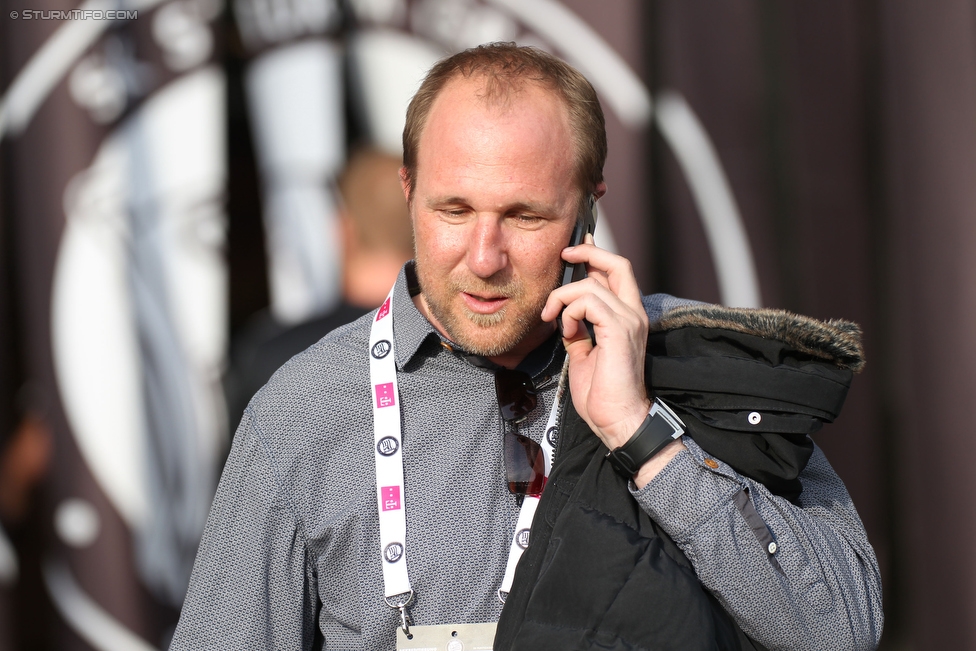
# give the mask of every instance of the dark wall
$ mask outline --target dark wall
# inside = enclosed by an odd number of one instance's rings
[[[976,348],[972,336],[976,302],[976,58],[976,4],[969,2],[928,3],[832,0],[813,3],[758,1],[661,0],[647,4],[647,47],[653,88],[680,90],[705,124],[728,174],[756,257],[764,303],[820,317],[853,319],[863,326],[869,367],[855,381],[842,417],[816,437],[850,489],[881,562],[886,596],[885,648],[976,649],[976,584],[974,490],[967,445],[972,429],[968,406],[976,389]],[[673,157],[657,136],[650,147],[656,185],[654,224],[659,289],[708,301],[719,300],[718,287],[693,202]]]

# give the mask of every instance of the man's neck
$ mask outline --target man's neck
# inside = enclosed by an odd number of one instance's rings
[[[543,323],[541,327],[533,331],[519,342],[513,349],[501,355],[487,358],[492,362],[509,369],[513,369],[519,365],[529,354],[548,340],[552,335],[556,327],[554,323],[551,324]]]

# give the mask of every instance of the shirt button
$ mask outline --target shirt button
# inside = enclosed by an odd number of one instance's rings
[[[748,416],[748,422],[753,425],[756,425],[760,423],[762,419],[761,413],[753,411]]]
[[[704,461],[705,465],[712,469],[716,469],[720,466],[716,460],[710,458],[706,458]]]
[[[768,543],[767,550],[770,555],[775,554],[778,549],[778,545],[775,541]]]

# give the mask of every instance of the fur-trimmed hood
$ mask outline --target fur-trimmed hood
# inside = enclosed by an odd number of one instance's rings
[[[833,319],[825,322],[783,310],[764,308],[733,308],[708,304],[693,304],[678,307],[665,313],[659,321],[652,325],[652,329],[665,331],[686,327],[717,328],[781,341],[804,353],[858,373],[863,369],[865,362],[860,326],[847,320]]]

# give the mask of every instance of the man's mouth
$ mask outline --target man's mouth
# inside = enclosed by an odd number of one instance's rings
[[[486,295],[474,294],[462,291],[461,296],[467,308],[475,313],[482,314],[493,314],[503,307],[505,303],[509,300],[508,297],[495,295]]]

